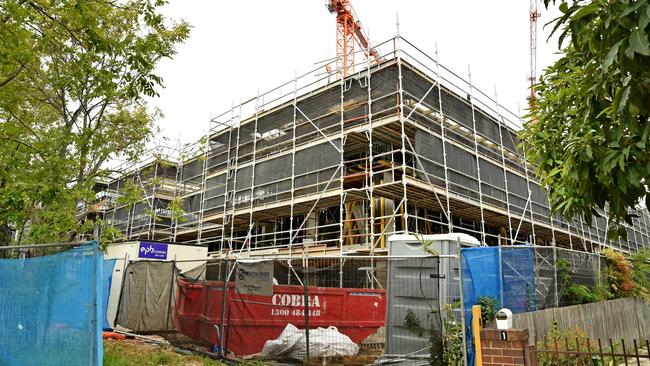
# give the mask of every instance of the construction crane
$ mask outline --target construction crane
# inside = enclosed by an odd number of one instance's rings
[[[336,14],[336,73],[339,78],[344,78],[353,73],[354,73],[355,57],[355,44],[357,44],[363,52],[365,58],[372,58],[375,62],[379,61],[379,54],[369,45],[368,38],[364,33],[360,23],[356,18],[352,5],[349,0],[327,0],[326,5],[331,14]]]
[[[530,21],[530,73],[529,78],[530,82],[530,86],[529,107],[533,106],[535,99],[536,66],[537,56],[536,57],[537,45],[537,23],[538,19],[541,15],[538,9],[538,0],[530,0],[530,11],[529,15]]]

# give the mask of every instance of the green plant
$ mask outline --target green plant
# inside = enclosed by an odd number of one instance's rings
[[[570,273],[570,263],[565,259],[559,258],[556,263],[557,276],[558,280],[559,295],[568,299],[569,303],[573,305],[582,304],[605,300],[608,298],[605,291],[603,291],[602,280],[592,289],[586,286],[572,283]]]
[[[447,304],[442,308],[443,314],[443,335],[442,339],[443,347],[443,365],[448,366],[459,366],[463,364],[463,350],[464,346],[463,341],[463,328],[461,323],[457,318],[454,309],[459,308],[461,303],[457,302],[453,304]]]
[[[130,208],[144,199],[145,195],[144,189],[136,183],[131,179],[126,179],[123,185],[120,189],[120,194],[118,198],[117,196],[116,203],[119,205],[126,205]]]
[[[568,288],[567,292],[572,304],[583,304],[595,302],[600,301],[599,297],[596,292],[595,292],[586,286],[582,285],[573,284]]]
[[[183,207],[183,198],[179,197],[175,197],[168,203],[167,208],[171,214],[172,220],[178,223],[184,223],[186,220],[185,216],[186,212]]]
[[[569,262],[563,258],[559,258],[556,262],[556,270],[559,288],[560,295],[565,294],[570,284]]]
[[[545,350],[553,350],[557,349],[560,353],[547,352],[539,352],[537,356],[538,362],[538,366],[570,366],[587,365],[591,364],[591,360],[589,356],[585,355],[567,354],[561,353],[563,351],[576,352],[580,347],[580,350],[587,350],[588,344],[588,339],[586,334],[578,328],[561,331],[557,322],[554,320],[552,326],[551,331],[543,338],[537,342],[537,348]]]
[[[637,252],[631,257],[632,267],[632,275],[635,286],[634,295],[648,300],[650,296],[650,251],[646,249]]]
[[[476,305],[481,306],[481,318],[485,324],[492,321],[495,317],[497,310],[497,305],[498,303],[496,299],[490,296],[482,296],[477,298]]]
[[[526,311],[533,311],[537,310],[536,305],[537,302],[536,293],[534,286],[529,283],[526,283],[527,301]]]
[[[435,318],[438,312],[433,309],[427,314],[427,320],[431,322],[430,331],[428,332],[427,347],[429,353],[430,363],[433,365],[438,365],[441,361],[440,357],[443,357],[446,350],[444,339],[439,338],[439,333],[434,330],[438,329]],[[425,330],[420,319],[414,311],[410,309],[408,309],[405,316],[403,326],[408,331],[419,338],[423,338],[425,335]]]
[[[420,320],[413,310],[408,309],[404,321],[404,328],[413,334],[419,337],[422,337],[424,331],[421,324]]]
[[[423,236],[421,234],[415,233],[414,235],[417,240],[422,244],[423,244],[424,250],[426,253],[432,256],[438,256],[439,254],[436,250],[432,248],[433,242],[432,240],[424,240]]]
[[[99,239],[99,243],[103,251],[106,253],[108,245],[117,241],[125,238],[124,234],[118,229],[108,224],[103,219],[97,219],[96,222],[100,229],[101,235]]]

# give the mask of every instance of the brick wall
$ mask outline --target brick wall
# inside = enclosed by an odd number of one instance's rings
[[[527,343],[528,343],[528,330],[513,329],[507,330],[507,340],[503,341],[499,330],[495,329],[482,329],[480,333],[482,356],[483,366],[517,366],[524,365],[531,366],[530,359]]]

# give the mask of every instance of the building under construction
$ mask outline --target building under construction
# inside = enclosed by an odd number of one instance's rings
[[[244,102],[211,120],[209,135],[190,153],[172,163],[155,160],[106,184],[97,208],[108,222],[122,231],[129,240],[156,240],[209,245],[210,251],[264,252],[301,250],[306,245],[313,251],[340,253],[353,251],[375,253],[385,250],[388,236],[397,233],[428,233],[465,232],[490,245],[526,244],[562,247],[585,251],[597,251],[607,246],[630,252],[650,245],[650,219],[645,207],[628,229],[627,240],[612,241],[606,238],[607,219],[595,217],[592,225],[550,214],[549,201],[520,152],[515,132],[521,127],[520,117],[500,106],[495,95],[488,95],[472,87],[471,76],[458,76],[400,36],[374,47],[377,57],[352,66],[344,78],[321,67]],[[129,179],[145,190],[144,200],[136,204],[119,204]],[[170,207],[172,200],[183,207],[182,217],[174,215]]]

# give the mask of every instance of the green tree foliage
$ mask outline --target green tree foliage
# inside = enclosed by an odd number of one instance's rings
[[[78,205],[93,199],[93,184],[109,174],[106,163],[114,158],[136,160],[155,131],[155,121],[159,113],[148,109],[143,97],[156,95],[163,81],[154,71],[159,61],[174,56],[176,45],[189,37],[189,24],[165,19],[158,10],[166,1],[154,0],[102,1],[96,0],[3,0],[0,5],[0,136],[0,246],[9,243],[11,230],[18,232],[18,241],[36,242],[73,240],[81,231],[93,226],[83,222],[76,216]]]
[[[625,236],[621,223],[631,223],[631,209],[645,197],[646,206],[650,207],[650,198],[648,184],[650,177],[649,115],[650,111],[650,3],[645,0],[544,0],[546,6],[557,3],[563,14],[551,23],[559,37],[562,57],[545,71],[536,87],[536,98],[532,104],[530,118],[520,136],[527,157],[537,166],[537,173],[549,188],[553,209],[567,217],[583,217],[590,222],[592,215],[600,209],[608,213],[610,220],[610,237]]]
[[[180,197],[175,197],[167,204],[167,209],[170,211],[172,220],[177,223],[183,223],[187,220],[185,216],[187,213],[183,207],[183,199]]]

